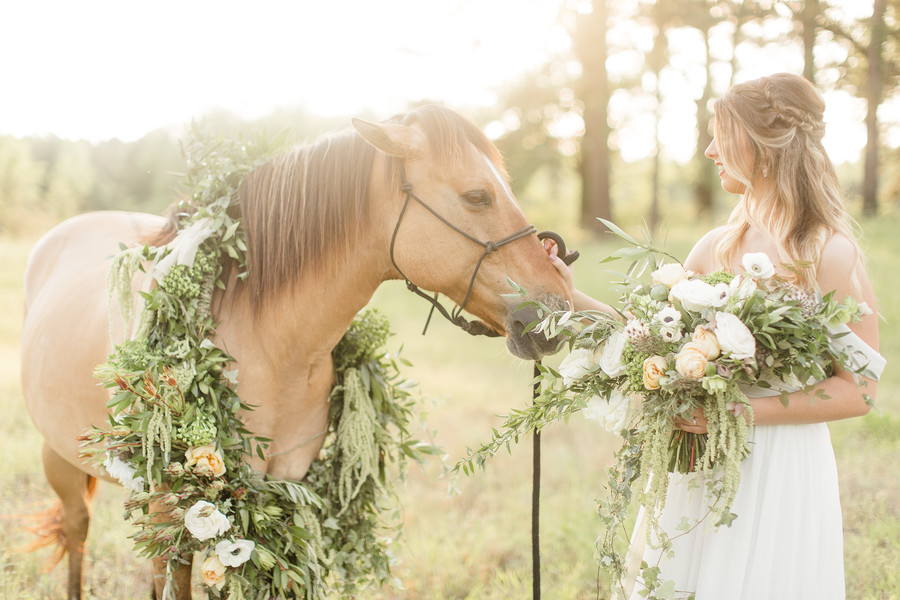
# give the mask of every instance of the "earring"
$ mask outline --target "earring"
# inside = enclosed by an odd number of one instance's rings
[[[768,174],[768,169],[766,165],[763,165],[762,169],[762,173],[764,178],[767,178]]]

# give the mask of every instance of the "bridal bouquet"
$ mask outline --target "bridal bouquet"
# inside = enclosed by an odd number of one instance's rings
[[[850,333],[846,325],[867,313],[869,307],[849,297],[839,302],[832,293],[822,296],[806,292],[776,274],[775,267],[764,253],[745,254],[740,273],[719,272],[703,275],[688,272],[677,260],[648,244],[638,242],[610,223],[605,224],[634,246],[615,253],[610,259],[628,257],[635,260],[625,277],[619,320],[601,311],[561,312],[538,306],[542,318],[532,326],[550,337],[559,336],[570,351],[557,368],[540,365],[541,394],[529,408],[512,412],[492,439],[457,465],[468,474],[499,449],[518,441],[518,437],[579,412],[625,438],[609,477],[611,500],[600,508],[608,531],[599,543],[602,564],[619,572],[622,560],[613,549],[613,537],[623,528],[631,498],[636,497],[652,514],[664,504],[670,473],[704,472],[711,512],[718,525],[728,525],[737,516],[729,511],[740,481],[740,463],[749,451],[748,436],[754,418],[745,391],[748,387],[767,388],[787,402],[787,393],[828,377],[835,364],[856,374],[866,374],[866,361],[840,339]],[[707,421],[705,434],[690,434],[676,426],[680,422],[694,422],[701,414]],[[656,258],[662,254],[670,260],[661,264]],[[640,276],[651,270],[649,282]]]
[[[828,377],[834,358],[844,368],[859,372],[863,367],[840,344],[837,328],[865,313],[867,308],[850,298],[838,303],[831,294],[817,298],[775,275],[775,267],[763,252],[743,255],[743,273],[735,274],[720,271],[704,276],[688,273],[679,262],[665,263],[651,273],[652,280],[626,291],[620,311],[628,318],[623,324],[600,313],[548,314],[536,328],[559,333],[562,322],[572,350],[557,369],[543,369],[543,398],[568,399],[587,416],[640,447],[639,486],[650,505],[663,502],[670,472],[705,471],[715,473],[713,493],[719,499],[714,511],[725,524],[733,517],[728,510],[739,483],[741,462],[748,452],[747,436],[754,418],[744,390],[749,387],[769,388],[779,393],[786,404],[788,391]],[[695,422],[698,414],[707,418],[707,434],[688,433],[676,427],[679,421]]]

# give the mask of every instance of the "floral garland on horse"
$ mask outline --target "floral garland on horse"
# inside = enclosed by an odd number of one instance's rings
[[[180,205],[177,239],[165,246],[122,247],[107,278],[112,320],[116,306],[125,322],[135,321],[134,331],[94,373],[113,392],[108,403],[110,426],[92,429],[83,436],[84,454],[101,464],[130,491],[125,513],[139,528],[132,536],[139,554],[166,561],[167,594],[171,589],[174,566],[189,563],[195,552],[202,555],[201,575],[210,597],[234,599],[271,597],[324,598],[333,590],[350,597],[369,584],[383,585],[390,577],[390,540],[400,532],[400,520],[385,517],[393,487],[388,470],[396,464],[401,480],[409,459],[419,462],[441,451],[412,437],[415,400],[397,367],[402,360],[383,351],[390,329],[385,317],[373,310],[360,313],[333,352],[335,376],[324,446],[303,481],[272,480],[252,469],[247,460],[255,455],[264,460],[268,440],[245,429],[237,411],[254,409],[239,400],[234,360],[212,341],[216,325],[210,309],[214,290],[224,288],[227,262],[245,274],[245,245],[240,220],[232,216],[243,176],[264,162],[284,140],[261,137],[231,142],[207,139],[196,129],[184,145],[191,198]],[[140,270],[156,282],[140,292],[141,310],[135,316],[132,280]]]

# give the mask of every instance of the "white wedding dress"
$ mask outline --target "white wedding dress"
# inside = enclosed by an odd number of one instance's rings
[[[679,528],[685,516],[693,526],[709,511],[701,474],[673,474],[659,524],[672,541],[673,555],[665,557],[647,541],[647,514],[641,507],[626,560],[628,573],[622,584],[630,600],[641,600],[642,580],[636,576],[642,559],[661,568],[660,581],[674,581],[677,599],[688,598],[694,593],[696,600],[843,600],[845,596],[842,525],[836,465],[828,428],[824,423],[805,425],[756,426],[751,436],[751,453],[742,463],[742,480],[731,510],[738,516],[730,527],[712,528],[712,517],[708,517],[697,527],[685,535]],[[868,364],[867,375],[876,380],[884,369],[885,359],[851,332],[840,339],[855,350],[862,365]],[[775,394],[768,390],[756,388],[745,390],[749,398]]]

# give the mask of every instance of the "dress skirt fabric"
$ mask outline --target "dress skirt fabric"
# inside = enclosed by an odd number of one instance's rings
[[[661,566],[661,580],[673,580],[678,598],[688,598],[692,592],[697,600],[839,600],[844,598],[842,522],[836,465],[826,424],[759,426],[753,432],[750,456],[742,463],[742,481],[731,510],[738,515],[730,527],[713,528],[713,518],[708,515],[708,499],[704,497],[705,487],[699,474],[673,474],[665,507],[660,517],[660,526],[671,538],[674,555],[661,559],[661,552],[648,545],[642,556],[649,566]],[[641,514],[633,543],[640,544],[646,537],[646,514]],[[678,529],[685,516],[694,529],[686,534]],[[638,593],[643,587],[639,578],[632,593],[632,600],[645,598]]]

